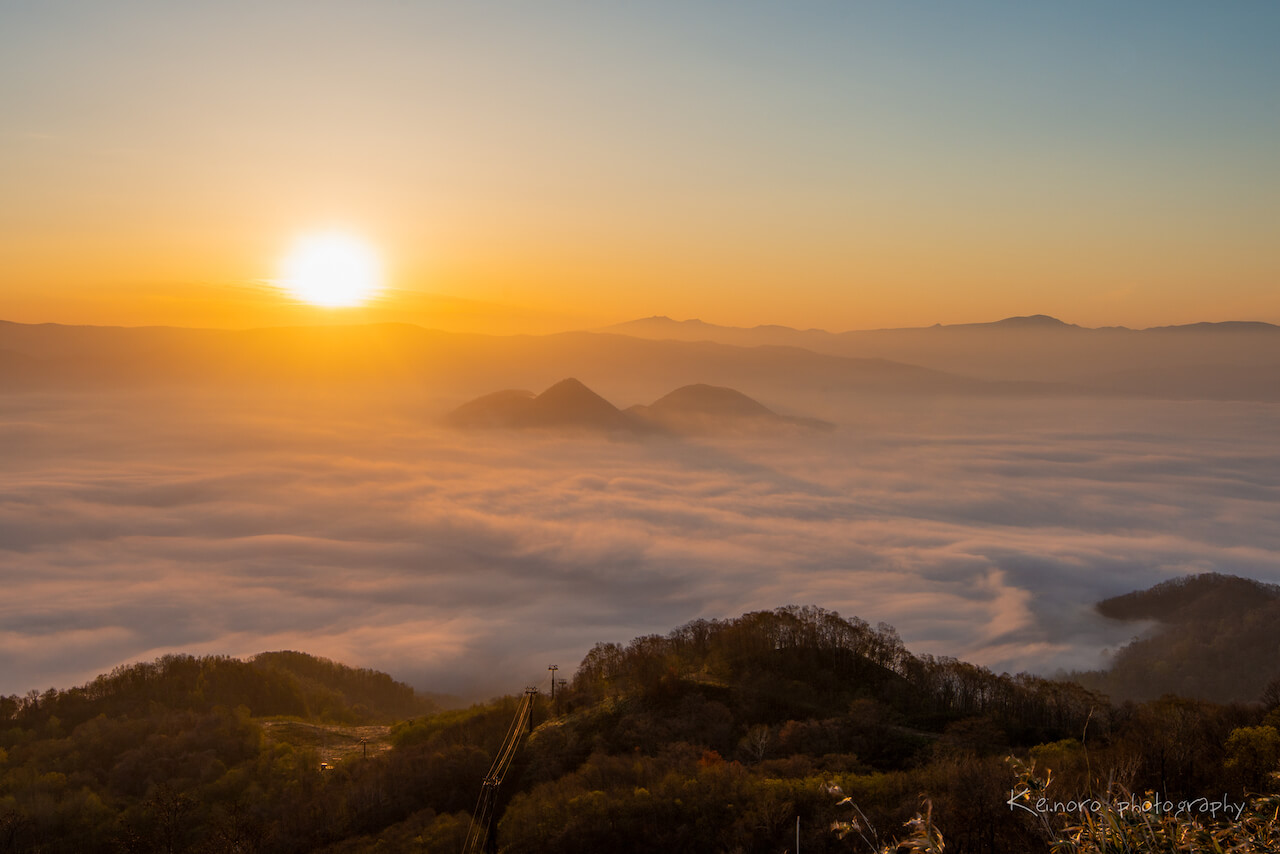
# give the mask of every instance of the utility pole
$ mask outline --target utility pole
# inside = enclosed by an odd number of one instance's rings
[[[551,686],[550,699],[554,704],[556,681],[556,671],[558,671],[558,665],[548,665],[548,669],[551,673]]]

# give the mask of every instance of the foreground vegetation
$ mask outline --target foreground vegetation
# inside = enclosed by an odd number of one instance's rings
[[[1118,704],[1073,683],[996,674],[960,661],[911,654],[893,631],[815,608],[788,607],[723,621],[700,621],[626,644],[600,644],[588,653],[567,690],[535,707],[534,726],[500,792],[495,841],[506,852],[778,852],[799,845],[804,852],[907,850],[956,852],[1255,851],[1277,850],[1273,775],[1280,765],[1280,681],[1272,681],[1259,702],[1224,705],[1169,696],[1151,702]],[[82,688],[0,700],[0,852],[458,852],[482,781],[515,713],[515,698],[443,713],[388,677],[293,653],[274,653],[250,661],[176,656],[115,671]],[[1120,809],[1155,798],[1156,809]]]

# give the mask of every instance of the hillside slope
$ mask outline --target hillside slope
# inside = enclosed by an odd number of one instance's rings
[[[1267,744],[1280,743],[1280,686],[1269,707],[1221,706],[1176,698],[1118,707],[1076,684],[996,673],[960,661],[911,653],[891,629],[814,607],[788,606],[722,620],[694,620],[667,633],[595,645],[556,700],[541,695],[494,804],[496,848],[513,854],[721,850],[773,854],[800,839],[802,851],[848,851],[845,834],[856,820],[873,852],[912,832],[902,825],[924,809],[931,817],[914,828],[943,828],[947,852],[1048,852],[1065,820],[1033,818],[1008,806],[1019,773],[1005,758],[1053,766],[1049,796],[1074,799],[1118,781],[1139,791],[1219,792],[1251,812],[1228,827],[1250,827],[1255,839],[1280,839],[1280,830],[1243,793],[1267,783]],[[521,725],[514,696],[447,713],[415,713],[384,728],[317,725],[309,698],[318,692],[391,710],[413,694],[387,677],[290,651],[243,660],[175,656],[119,669],[80,688],[0,699],[0,840],[11,850],[103,854],[132,851],[370,854],[388,851],[459,851],[467,834],[472,810],[498,749]],[[255,714],[303,709],[295,721],[260,721],[236,700],[255,702]],[[1160,593],[1163,605],[1185,598],[1177,589]]]
[[[1223,702],[1255,702],[1271,682],[1280,677],[1280,586],[1213,572],[1170,580],[1143,591],[1137,591],[1103,601],[1097,607],[1099,612],[1112,619],[1133,621],[1154,620],[1156,628],[1113,653],[1108,670],[1076,675],[1082,682],[1117,699],[1152,699],[1165,694]]]

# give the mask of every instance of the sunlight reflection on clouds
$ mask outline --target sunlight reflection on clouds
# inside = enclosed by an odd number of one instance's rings
[[[117,664],[173,651],[244,654],[285,646],[381,669],[434,690],[484,694],[516,689],[554,660],[571,669],[594,642],[666,630],[695,617],[724,617],[789,603],[815,604],[897,627],[912,650],[963,657],[1004,671],[1094,665],[1100,648],[1129,639],[1133,626],[1109,626],[1089,610],[1095,600],[1188,572],[1217,570],[1280,582],[1280,534],[1272,523],[1280,493],[1280,468],[1257,421],[1277,421],[1275,408],[1231,405],[1091,403],[1070,421],[987,401],[863,418],[853,408],[837,432],[800,441],[783,437],[643,441],[445,431],[395,405],[355,413],[271,404],[226,409],[215,401],[32,397],[7,400],[0,435],[10,443],[0,486],[0,669],[3,693],[78,683]]]

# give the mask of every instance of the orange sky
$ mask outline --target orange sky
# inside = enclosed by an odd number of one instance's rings
[[[715,5],[659,3],[639,9],[487,4],[482,8],[390,3],[257,6],[234,2],[196,10],[150,1],[120,7],[68,2],[4,8],[0,21],[0,318],[28,322],[239,326],[376,319],[499,332],[591,327],[657,313],[735,325],[770,323],[833,329],[967,322],[1040,312],[1085,325],[1147,325],[1236,318],[1280,322],[1280,90],[1276,54],[1263,34],[1276,32],[1276,6],[1245,4],[1229,17],[1192,4],[1079,5],[1034,11],[992,2],[919,14],[888,4],[843,8],[743,6],[728,20]],[[338,228],[362,237],[381,251],[391,292],[373,309],[321,312],[291,308],[274,286],[282,257],[298,234]]]

